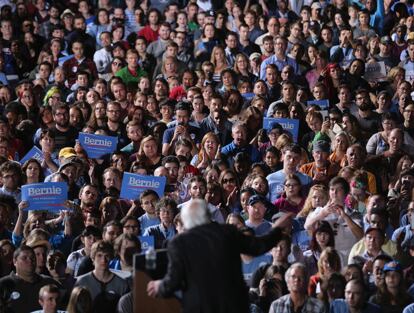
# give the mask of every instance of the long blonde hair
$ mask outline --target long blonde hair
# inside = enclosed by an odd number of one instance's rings
[[[321,192],[325,197],[327,202],[329,198],[329,196],[328,191],[326,186],[319,184],[318,184],[311,187],[302,209],[297,215],[297,217],[307,217],[309,213],[315,209],[312,205],[312,201],[313,193],[317,191]]]

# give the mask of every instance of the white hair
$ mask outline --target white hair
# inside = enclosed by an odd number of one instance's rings
[[[181,212],[181,217],[184,227],[184,229],[188,230],[197,226],[207,224],[210,220],[207,204],[205,200],[199,199],[191,199],[187,204],[182,207]]]

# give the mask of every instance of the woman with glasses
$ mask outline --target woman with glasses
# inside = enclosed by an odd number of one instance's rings
[[[302,186],[299,177],[293,174],[286,175],[286,178],[284,184],[284,191],[281,197],[274,203],[277,211],[282,212],[291,212],[295,214],[295,215],[300,212],[304,204],[306,198],[301,194],[301,188]]]

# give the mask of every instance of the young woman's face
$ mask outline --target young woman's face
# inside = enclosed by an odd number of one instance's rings
[[[232,192],[236,186],[236,180],[235,176],[231,173],[226,173],[228,174],[224,176],[222,181],[222,185],[223,189],[227,192]]]
[[[26,172],[26,176],[32,178],[38,178],[40,173],[40,169],[37,163],[33,162],[31,162],[27,167]]]
[[[153,158],[154,157],[157,155],[157,145],[155,141],[153,140],[151,140],[144,143],[143,147],[143,151],[145,155],[149,158]]]
[[[99,11],[98,17],[99,23],[102,25],[108,24],[109,20],[108,14],[106,12],[102,11],[100,13]]]
[[[213,138],[210,138],[205,141],[204,146],[205,151],[210,155],[215,154],[217,152],[218,144]]]
[[[300,183],[293,179],[290,179],[286,181],[284,186],[285,190],[287,196],[295,196],[299,194],[300,190]]]
[[[399,288],[401,280],[401,274],[395,271],[389,271],[391,272],[387,272],[385,276],[385,283],[388,289],[389,288]]]
[[[329,239],[330,235],[328,233],[324,232],[317,232],[315,236],[317,242],[320,247],[324,248],[326,247],[328,243],[330,238]]]
[[[258,177],[254,179],[252,183],[252,188],[254,189],[260,194],[264,195],[267,191],[267,185],[265,181],[260,177]]]
[[[311,199],[311,203],[313,208],[322,207],[326,204],[327,200],[326,196],[320,191],[318,190],[316,190],[312,192]]]

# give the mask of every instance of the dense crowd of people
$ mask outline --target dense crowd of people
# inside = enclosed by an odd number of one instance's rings
[[[192,201],[204,198],[212,223],[233,225],[245,236],[268,235],[281,218],[292,217],[275,246],[268,253],[258,256],[240,255],[245,288],[249,291],[250,312],[352,312],[414,313],[414,55],[414,4],[412,0],[239,0],[177,0],[0,0],[0,312],[132,312],[132,260],[135,253],[145,253],[147,238],[153,238],[154,249],[168,248],[168,243],[188,231],[179,212]],[[64,211],[30,210],[28,202],[22,200],[21,186],[46,182],[64,182],[69,187]],[[160,196],[155,190],[144,189],[136,200],[120,197],[124,172],[167,178],[165,192]],[[99,159],[91,159],[79,139],[80,133],[117,137],[117,150]],[[24,158],[36,146],[37,158]]]

